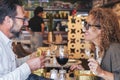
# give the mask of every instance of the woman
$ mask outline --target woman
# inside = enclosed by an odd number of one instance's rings
[[[88,65],[90,69],[96,76],[100,77],[99,80],[120,80],[120,30],[119,23],[117,17],[115,13],[113,13],[111,9],[100,8],[96,8],[91,10],[85,22],[84,29],[85,27],[85,40],[89,41],[95,45],[95,55],[96,55],[95,59],[93,58],[88,59],[89,63]],[[77,66],[73,65],[75,66],[71,66],[71,70],[72,70],[76,68],[83,69],[82,65]]]

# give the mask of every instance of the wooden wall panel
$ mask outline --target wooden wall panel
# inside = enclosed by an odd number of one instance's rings
[[[68,18],[68,46],[69,54],[73,54],[74,56],[72,57],[77,58],[79,58],[86,57],[85,53],[85,49],[90,47],[90,44],[87,42],[85,42],[84,37],[84,33],[82,29],[83,27],[83,20],[86,18],[84,17],[70,16]]]

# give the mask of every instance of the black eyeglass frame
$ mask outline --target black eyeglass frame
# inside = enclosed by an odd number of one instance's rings
[[[23,22],[28,21],[28,19],[26,18],[14,17],[14,18],[23,20]]]
[[[99,28],[97,29],[101,29],[101,26],[99,25],[92,25],[90,24],[86,21],[84,21],[84,27],[86,30],[90,30],[88,29],[93,26]]]

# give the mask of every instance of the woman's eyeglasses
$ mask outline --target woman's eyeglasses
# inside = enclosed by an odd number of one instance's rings
[[[88,29],[93,26],[99,28],[97,29],[101,29],[101,26],[99,25],[92,25],[88,23],[86,22],[88,21],[84,21],[84,26],[86,30],[90,30]]]

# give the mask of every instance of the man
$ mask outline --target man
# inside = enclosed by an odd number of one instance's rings
[[[15,36],[19,32],[21,28],[25,23],[28,24],[28,22],[25,22],[24,16],[24,12],[22,6],[19,2],[18,0],[0,0],[0,80],[24,80],[28,77],[31,72],[35,70],[43,67],[44,63],[45,59],[44,61],[44,56],[39,57],[30,59],[20,66],[18,67],[16,67],[15,55],[13,51],[12,50],[12,44],[11,46],[12,41],[10,39]]]
[[[42,46],[43,39],[44,29],[45,26],[44,23],[42,16],[43,16],[43,8],[39,6],[35,8],[34,12],[34,16],[29,20],[29,23],[28,27],[25,28],[29,31],[31,32],[29,33],[32,33],[31,43],[31,47],[33,51],[37,49],[38,47]],[[36,43],[37,43],[37,44],[36,45]]]

